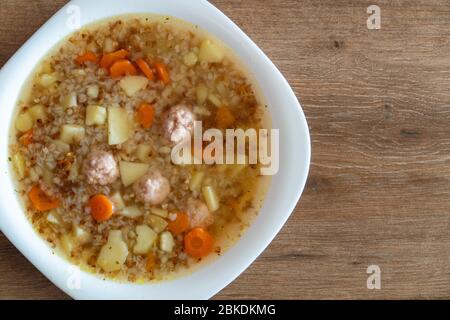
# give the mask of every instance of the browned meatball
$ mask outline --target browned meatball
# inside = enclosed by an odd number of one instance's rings
[[[187,202],[186,213],[188,214],[190,222],[190,227],[193,228],[199,227],[204,228],[208,227],[214,223],[214,216],[210,213],[208,208],[204,202],[191,198]]]
[[[117,163],[114,157],[111,153],[104,151],[96,150],[90,152],[84,161],[83,166],[83,171],[87,181],[89,184],[100,185],[104,186],[111,184],[116,181],[119,176],[119,171]]]
[[[170,192],[170,184],[168,180],[158,171],[151,171],[142,177],[134,183],[133,188],[137,200],[152,205],[158,205],[162,203],[166,199]]]
[[[164,132],[164,136],[173,143],[178,143],[189,137],[193,133],[195,117],[193,113],[187,106],[183,105],[177,105],[179,106],[172,107],[169,111],[165,113],[164,118],[163,128]]]

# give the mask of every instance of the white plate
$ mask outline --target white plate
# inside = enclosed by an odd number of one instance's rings
[[[298,100],[286,80],[262,51],[229,19],[211,4],[203,0],[190,1],[182,0],[74,0],[67,4],[33,35],[0,71],[0,117],[4,122],[0,129],[0,220],[0,228],[6,236],[22,253],[31,262],[53,283],[72,297],[78,299],[209,299],[226,286],[248,267],[269,244],[280,230],[296,206],[304,187],[308,173],[310,161],[310,141],[307,123]],[[216,36],[229,46],[255,76],[264,95],[272,116],[273,128],[280,128],[280,171],[274,177],[264,205],[259,215],[242,239],[221,257],[190,275],[173,281],[143,285],[105,281],[94,275],[81,272],[81,289],[71,291],[68,286],[70,263],[54,254],[47,244],[37,235],[23,213],[14,188],[8,162],[8,140],[9,126],[22,86],[41,58],[71,31],[66,25],[70,10],[76,4],[81,10],[81,24],[85,25],[100,19],[127,13],[150,13],[174,16],[198,25]]]

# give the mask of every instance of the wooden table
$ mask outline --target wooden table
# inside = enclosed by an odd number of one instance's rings
[[[250,268],[216,297],[221,299],[254,298],[266,299],[395,298],[450,298],[450,2],[431,0],[375,1],[381,9],[381,30],[367,30],[367,8],[374,1],[358,0],[279,0],[213,0],[215,4],[237,23],[269,56],[285,75],[301,101],[311,128],[313,156],[310,177],[302,200],[287,224],[272,244]],[[61,0],[3,0],[0,9],[0,64],[4,63],[41,24],[67,1]],[[68,298],[40,274],[4,237],[0,235],[0,298]],[[368,290],[366,269],[370,265],[378,265],[381,270],[381,290]]]

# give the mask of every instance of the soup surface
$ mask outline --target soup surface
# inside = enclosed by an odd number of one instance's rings
[[[216,39],[192,25],[169,17],[151,16],[123,16],[94,24],[78,31],[62,42],[41,62],[25,87],[12,127],[10,157],[17,181],[17,189],[24,204],[26,213],[36,230],[53,248],[84,269],[114,279],[140,282],[170,278],[220,254],[239,238],[259,209],[268,183],[268,178],[260,176],[259,165],[190,164],[174,165],[170,152],[176,144],[189,138],[194,128],[194,121],[202,121],[203,128],[233,129],[264,128],[266,115],[262,100],[258,98],[250,77],[234,58],[232,53]],[[205,146],[195,154],[207,159]]]

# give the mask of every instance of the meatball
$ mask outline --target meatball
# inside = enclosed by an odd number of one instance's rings
[[[166,199],[170,192],[170,184],[168,180],[158,171],[153,171],[148,173],[142,177],[134,183],[133,188],[137,200],[152,205],[158,205],[162,203]]]
[[[206,228],[214,223],[214,216],[210,213],[208,208],[204,202],[191,198],[187,202],[186,213],[188,214],[190,222],[190,227],[193,228],[199,227]]]
[[[83,166],[83,171],[89,184],[105,186],[111,184],[116,181],[119,176],[119,171],[117,163],[114,157],[111,153],[104,151],[95,150],[90,152],[84,161]]]
[[[174,144],[178,143],[189,137],[193,133],[195,117],[193,113],[187,106],[183,105],[179,105],[171,108],[164,116],[164,125],[163,123],[164,136]]]

